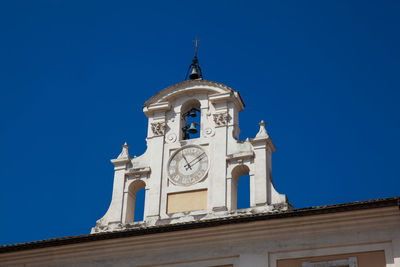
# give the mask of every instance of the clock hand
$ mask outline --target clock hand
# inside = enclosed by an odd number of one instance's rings
[[[188,168],[192,170],[192,169],[185,156],[183,152],[182,151],[182,155],[187,164],[183,166],[187,169]],[[187,166],[189,167],[186,167]]]
[[[202,157],[205,153],[204,151],[203,153],[198,156],[188,163],[186,163],[188,164],[183,167],[186,167],[187,165],[191,166],[189,165],[191,164],[196,160]],[[196,163],[200,161],[199,159],[198,161],[194,162]]]
[[[191,162],[191,166],[193,166],[202,160],[203,157],[200,157],[197,161],[193,162]]]

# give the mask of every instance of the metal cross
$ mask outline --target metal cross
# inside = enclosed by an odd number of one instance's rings
[[[198,44],[199,40],[198,39],[196,35],[196,39],[192,41],[195,42],[195,57],[197,57]]]

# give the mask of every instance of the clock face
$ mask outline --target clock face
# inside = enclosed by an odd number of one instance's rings
[[[189,186],[194,184],[200,181],[204,178],[208,171],[209,165],[209,161],[208,157],[206,153],[200,146],[194,145],[188,145],[177,150],[171,157],[168,163],[168,176],[171,182],[177,185],[185,186]]]

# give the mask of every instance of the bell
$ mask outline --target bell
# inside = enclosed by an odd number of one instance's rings
[[[192,117],[196,117],[197,116],[196,111],[196,109],[192,109],[190,110],[188,115]]]
[[[190,79],[192,80],[199,79],[200,77],[200,75],[199,74],[196,66],[193,66],[191,73],[189,76]]]
[[[195,122],[191,122],[189,129],[187,131],[191,134],[197,134],[198,132],[198,130],[197,130]]]

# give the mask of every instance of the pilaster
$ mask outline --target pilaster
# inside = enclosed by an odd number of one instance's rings
[[[150,162],[149,163],[152,171],[151,174],[151,179],[148,180],[148,186],[149,190],[146,190],[145,212],[145,216],[144,221],[148,217],[154,216],[159,217],[160,213],[161,194],[162,186],[163,173],[164,163],[164,135],[162,135],[153,137],[148,141],[149,157]]]
[[[215,129],[215,140],[213,143],[213,151],[212,149],[213,157],[213,162],[217,163],[219,164],[212,164],[210,172],[212,176],[208,178],[211,179],[212,189],[212,207],[213,211],[227,211],[227,193],[226,186],[227,188],[226,176],[226,172],[227,164],[226,166],[227,135],[227,126],[220,126]]]
[[[275,148],[272,143],[266,130],[264,121],[261,121],[259,125],[260,125],[260,129],[255,138],[251,140],[253,146],[254,152],[254,169],[255,167],[253,182],[254,180],[254,185],[251,189],[251,195],[253,195],[254,201],[254,206],[260,206],[268,204],[271,204],[271,189],[272,185],[271,180],[271,164],[270,157],[272,152]]]
[[[261,140],[262,141],[257,141],[253,143],[255,157],[254,155],[254,166],[255,172],[253,178],[251,181],[253,185],[251,188],[251,194],[253,197],[254,204],[255,206],[268,204],[268,194],[267,187],[268,183],[267,170],[267,149],[266,142]]]

